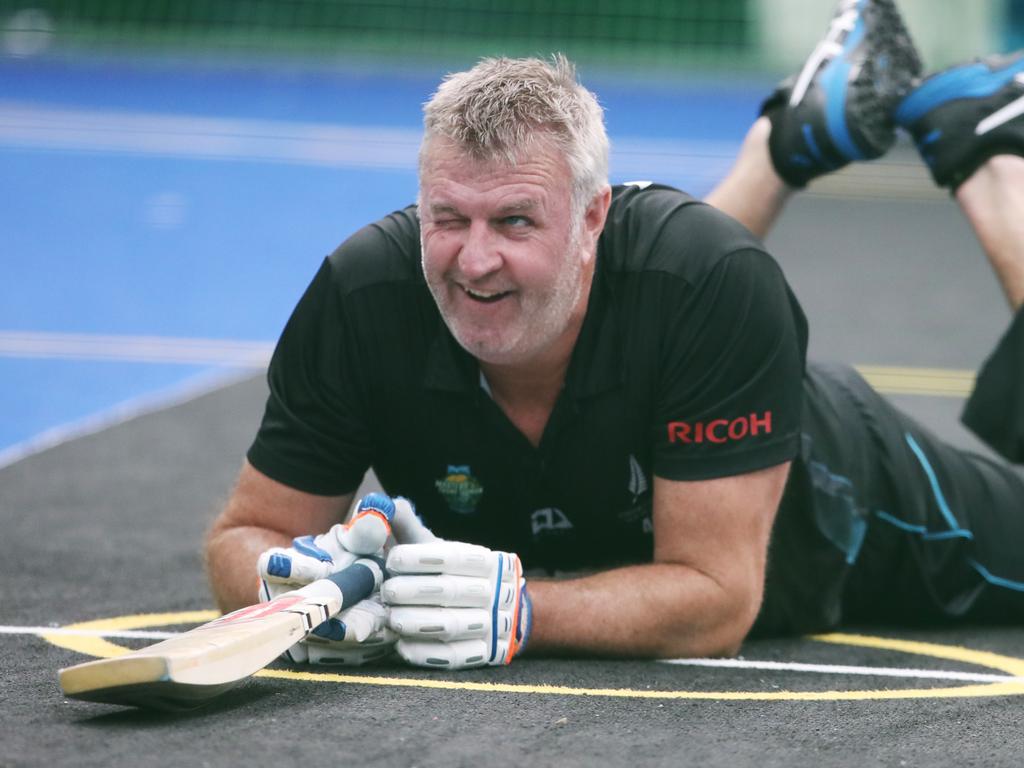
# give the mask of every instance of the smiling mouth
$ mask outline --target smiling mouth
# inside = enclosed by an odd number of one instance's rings
[[[475,290],[462,286],[463,290],[469,298],[480,303],[494,303],[509,295],[511,291],[494,292],[480,291]]]

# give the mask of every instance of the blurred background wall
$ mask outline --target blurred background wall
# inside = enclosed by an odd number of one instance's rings
[[[485,54],[530,54],[561,50],[582,63],[620,69],[788,72],[806,56],[835,8],[833,0],[524,0],[513,3],[495,0],[0,0],[0,19],[5,53],[22,56],[40,53],[95,51],[178,53],[206,56],[271,56],[328,61],[336,57],[365,58],[389,63],[422,60],[461,60]],[[1024,46],[1024,0],[901,0],[901,5],[928,66],[935,67],[978,54]]]

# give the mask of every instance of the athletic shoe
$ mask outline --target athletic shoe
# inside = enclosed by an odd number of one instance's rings
[[[783,82],[762,106],[761,114],[768,116],[772,124],[769,145],[774,168],[788,184],[800,188],[813,178],[837,169],[854,160],[876,159],[886,152],[896,139],[891,113],[913,86],[921,71],[921,62],[908,32],[892,0],[842,0],[824,39],[819,43],[798,75]]]
[[[912,134],[922,158],[930,169],[937,184],[954,188],[964,181],[987,159],[997,154],[1024,155],[1024,50],[1009,56],[995,56],[955,66],[929,77],[903,100],[894,114],[896,122]]]

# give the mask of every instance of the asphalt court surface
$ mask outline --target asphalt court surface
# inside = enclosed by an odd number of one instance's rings
[[[593,765],[808,766],[1020,766],[1024,685],[1009,678],[1024,675],[1024,628],[969,627],[913,633],[896,627],[851,627],[843,631],[875,640],[798,638],[750,643],[741,652],[749,667],[705,667],[636,661],[523,658],[508,668],[450,674],[388,666],[302,679],[281,665],[204,710],[182,715],[155,714],[65,700],[56,685],[56,669],[103,651],[99,638],[32,630],[87,625],[101,633],[178,631],[207,616],[211,606],[198,550],[204,531],[227,493],[261,413],[265,389],[258,372],[231,385],[45,450],[0,469],[0,512],[3,533],[0,678],[0,765],[206,765],[335,763],[360,766]],[[872,200],[863,190],[855,196],[809,195],[795,201],[769,241],[811,318],[813,356],[869,365],[974,370],[988,352],[1010,315],[967,227],[949,200],[922,192],[917,198]],[[960,398],[900,395],[896,401],[952,442],[974,445],[956,421]],[[136,648],[147,641],[108,636],[107,641]]]
[[[863,635],[923,643],[899,651],[802,639],[752,643],[743,649],[744,661],[818,665],[818,670],[705,668],[636,661],[523,659],[506,669],[447,674],[392,667],[351,671],[357,682],[328,677],[300,680],[280,666],[281,677],[260,677],[206,710],[186,715],[156,715],[64,700],[56,685],[56,668],[89,657],[30,634],[3,636],[2,765],[224,765],[336,760],[359,765],[512,765],[527,761],[539,765],[1020,765],[1021,684],[943,678],[944,673],[1007,678],[1024,666],[1024,629],[975,627],[929,632],[874,627],[850,629]],[[0,470],[0,508],[4,509],[3,623],[11,627],[62,626],[112,617],[204,611],[210,608],[198,550],[203,530],[227,493],[261,411],[265,386],[259,375],[183,404],[53,448]],[[870,362],[967,366],[980,359],[1006,319],[996,287],[948,201],[893,204],[808,198],[796,202],[771,242],[810,313],[816,348]],[[955,422],[956,398],[903,397],[900,401],[951,439],[964,439]],[[891,218],[916,233],[918,248],[901,254],[862,248]],[[804,227],[829,233],[833,241],[799,238]],[[839,665],[876,668],[877,674],[830,670]],[[887,677],[893,670],[915,670],[916,677]],[[149,631],[183,629],[156,621]],[[961,253],[947,254],[950,244],[964,242]],[[809,700],[783,698],[784,692],[798,692]],[[135,647],[144,641],[110,640]]]

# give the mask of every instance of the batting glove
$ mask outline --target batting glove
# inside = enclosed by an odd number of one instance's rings
[[[450,669],[459,669],[508,664],[525,647],[531,627],[531,606],[518,556],[467,543],[436,540],[428,543],[396,545],[389,551],[387,568],[391,576],[381,588],[382,599],[390,608],[389,627],[400,636],[395,649],[405,661],[416,666]]]
[[[259,599],[267,601],[285,592],[340,571],[364,555],[382,555],[396,511],[396,506],[412,506],[404,499],[393,500],[383,494],[371,493],[358,502],[353,518],[348,523],[335,525],[325,534],[295,538],[290,548],[273,548],[261,554],[258,561],[260,581]],[[379,601],[379,592],[320,625],[303,641],[292,647],[282,655],[288,662],[356,666],[383,658],[392,653],[396,636],[387,626],[387,609]]]

